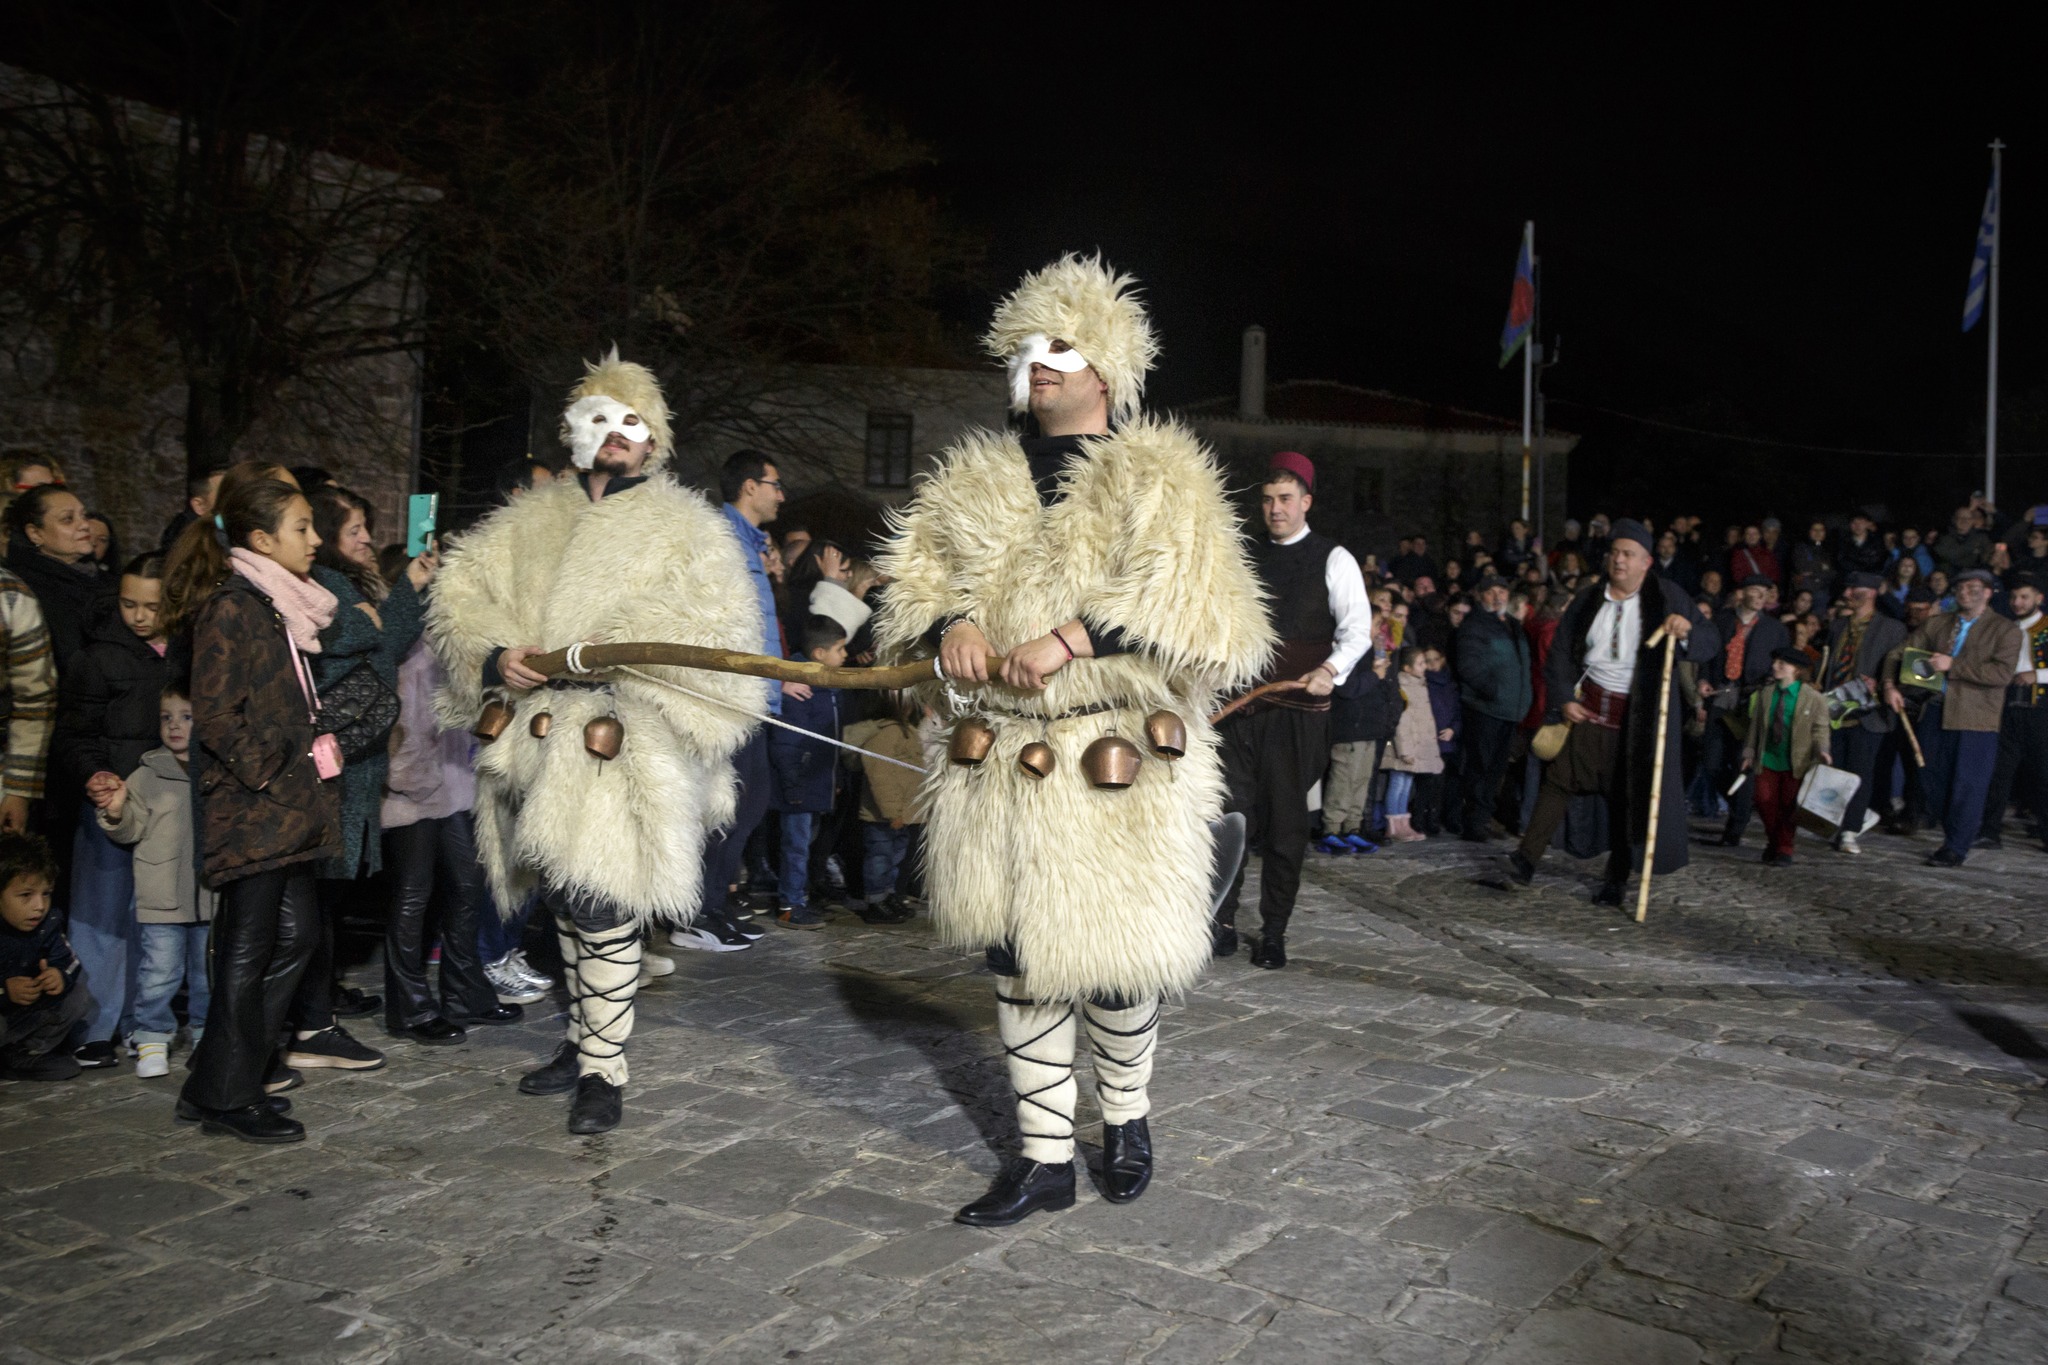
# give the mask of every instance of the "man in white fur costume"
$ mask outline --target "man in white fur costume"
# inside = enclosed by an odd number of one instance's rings
[[[954,759],[927,779],[926,854],[934,924],[948,943],[985,952],[997,979],[998,1023],[1018,1106],[1023,1152],[959,1221],[997,1227],[1074,1203],[1075,1049],[1079,1030],[1087,1031],[1104,1127],[1104,1187],[1116,1203],[1138,1198],[1152,1176],[1148,1089],[1161,998],[1189,988],[1210,958],[1211,831],[1225,796],[1216,735],[1205,720],[1219,692],[1247,684],[1265,664],[1273,641],[1220,474],[1210,455],[1183,426],[1138,414],[1139,397],[1157,345],[1129,278],[1072,254],[1027,278],[999,307],[985,346],[1011,367],[1013,407],[1030,413],[1033,435],[972,432],[951,448],[899,517],[882,568],[894,581],[877,616],[877,647],[897,657],[936,650],[950,679],[984,679],[989,654],[1006,655],[997,687],[927,689],[956,715]],[[1177,760],[1146,749],[1152,720],[1185,728]],[[1090,773],[1129,780],[1121,787],[1091,785]]]
[[[619,1123],[643,934],[653,921],[686,925],[699,906],[706,832],[730,820],[735,806],[731,757],[764,705],[764,683],[730,675],[646,668],[730,704],[716,705],[623,673],[546,679],[526,665],[531,655],[584,642],[663,641],[751,651],[759,648],[759,612],[736,542],[718,510],[667,472],[672,446],[667,407],[655,376],[612,350],[571,392],[561,431],[579,473],[528,492],[493,514],[449,548],[434,587],[425,628],[451,679],[439,700],[443,723],[469,729],[488,699],[510,702],[514,719],[476,758],[478,845],[500,906],[520,907],[536,884],[557,925],[572,998],[567,1037],[550,1062],[525,1076],[518,1087],[528,1095],[573,1092],[570,1132],[603,1132]],[[610,717],[624,728],[615,758],[604,760],[601,726],[586,748],[586,726]]]

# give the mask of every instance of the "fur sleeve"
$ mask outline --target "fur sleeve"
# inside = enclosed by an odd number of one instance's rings
[[[474,723],[483,701],[482,668],[491,651],[500,647],[541,644],[541,615],[584,492],[573,480],[565,480],[519,496],[449,544],[433,581],[425,619],[425,635],[442,663],[446,679],[435,703],[443,727],[466,732]]]
[[[1083,607],[1092,624],[1119,628],[1168,671],[1201,688],[1226,692],[1250,684],[1266,667],[1275,642],[1264,603],[1218,466],[1192,433],[1177,423],[1146,417],[1129,424],[1092,450],[1089,497],[1095,505],[1120,509],[1121,525],[1108,550],[1104,583]]]
[[[970,613],[972,605],[967,587],[946,566],[958,562],[952,534],[971,488],[986,483],[987,467],[1001,460],[1014,440],[994,431],[972,430],[944,454],[938,468],[922,479],[911,502],[889,513],[889,540],[876,565],[891,581],[873,621],[878,657],[894,663],[914,654],[931,625],[946,617]]]

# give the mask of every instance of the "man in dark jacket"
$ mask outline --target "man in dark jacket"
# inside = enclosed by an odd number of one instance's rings
[[[1720,613],[1713,622],[1721,650],[1700,669],[1700,693],[1708,709],[1701,760],[1718,788],[1725,792],[1739,770],[1744,732],[1735,727],[1746,724],[1750,697],[1771,680],[1771,660],[1777,650],[1791,645],[1789,633],[1781,621],[1763,610],[1776,583],[1762,574],[1751,574],[1740,582],[1734,607]],[[1748,782],[1728,798],[1728,815],[1722,838],[1723,845],[1738,846],[1754,809]]]
[[[1478,584],[1478,609],[1471,613],[1456,633],[1455,654],[1464,718],[1462,781],[1463,815],[1461,833],[1466,841],[1485,842],[1516,727],[1530,707],[1533,693],[1528,640],[1519,623],[1508,618],[1509,585],[1496,575],[1486,575]]]
[[[772,727],[767,736],[767,753],[772,785],[771,806],[780,816],[781,851],[780,906],[775,920],[782,927],[805,930],[822,929],[824,918],[809,902],[809,866],[817,824],[835,808],[837,751],[823,740],[838,740],[841,728],[840,695],[837,688],[815,687],[800,697],[784,693],[782,720],[807,734]],[[802,624],[803,659],[829,667],[843,666],[847,655],[846,629],[830,617],[811,615]]]
[[[1507,862],[1511,883],[1527,886],[1575,794],[1596,794],[1607,800],[1610,847],[1608,863],[1596,903],[1620,906],[1637,843],[1646,843],[1660,688],[1671,711],[1682,714],[1677,668],[1665,673],[1662,643],[1650,644],[1661,630],[1677,640],[1676,659],[1718,652],[1714,627],[1699,620],[1683,588],[1650,572],[1653,542],[1647,529],[1630,518],[1614,522],[1605,579],[1579,592],[1562,619],[1546,665],[1547,720],[1572,723],[1562,751],[1549,767],[1527,831]],[[1669,724],[1665,736],[1659,828],[1648,852],[1654,872],[1669,873],[1687,865],[1689,837],[1684,812],[1680,724]]]
[[[1874,520],[1859,512],[1850,518],[1848,536],[1838,546],[1837,563],[1845,575],[1864,573],[1881,575],[1889,560],[1889,554]]]
[[[1860,679],[1871,692],[1871,706],[1858,718],[1836,732],[1836,763],[1861,781],[1845,812],[1835,845],[1840,851],[1851,854],[1859,853],[1859,838],[1878,775],[1878,756],[1887,735],[1899,721],[1896,713],[1883,703],[1880,679],[1884,658],[1905,641],[1905,625],[1876,611],[1876,600],[1884,582],[1877,573],[1859,570],[1847,575],[1845,593],[1851,614],[1832,620],[1827,639],[1827,664],[1819,685],[1828,692]]]

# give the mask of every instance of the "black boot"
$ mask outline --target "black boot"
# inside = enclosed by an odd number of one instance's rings
[[[1592,898],[1593,904],[1620,908],[1624,902],[1624,882],[1608,880],[1603,882]]]
[[[558,1047],[552,1059],[546,1064],[523,1075],[517,1086],[520,1093],[531,1095],[548,1095],[564,1093],[575,1088],[577,1084],[579,1064],[579,1052],[576,1045],[565,1040]]]
[[[568,1121],[568,1131],[573,1134],[585,1135],[605,1132],[617,1127],[622,1119],[622,1087],[614,1085],[598,1074],[584,1074],[577,1079]]]
[[[1532,884],[1535,871],[1535,864],[1517,847],[1508,853],[1506,869],[1510,884],[1519,887],[1526,887]]]
[[[1217,925],[1212,927],[1212,948],[1214,957],[1221,959],[1233,957],[1237,954],[1240,944],[1238,932],[1233,925]]]
[[[1075,1176],[1073,1163],[1046,1164],[1019,1157],[1008,1161],[986,1195],[959,1210],[954,1221],[978,1227],[1008,1227],[1041,1210],[1058,1211],[1072,1207],[1075,1202]]]
[[[179,1122],[203,1122],[209,1112],[180,1096],[175,1105],[175,1116]],[[261,1103],[278,1115],[290,1114],[293,1102],[281,1095],[268,1095]]]
[[[1253,949],[1250,959],[1253,965],[1263,968],[1276,970],[1286,967],[1287,958],[1283,936],[1269,931],[1261,934]]]
[[[1138,1198],[1149,1186],[1153,1171],[1153,1154],[1147,1121],[1142,1117],[1120,1125],[1105,1123],[1103,1129],[1103,1180],[1106,1197],[1113,1203],[1129,1203]]]

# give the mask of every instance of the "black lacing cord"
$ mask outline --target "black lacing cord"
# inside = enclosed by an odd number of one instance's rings
[[[1156,1001],[1149,1019],[1137,1029],[1125,1030],[1112,1028],[1098,1019],[1084,1001],[1083,1009],[1088,1029],[1091,1053],[1099,1061],[1105,1060],[1126,1068],[1134,1068],[1144,1061],[1156,1044],[1156,1032],[1159,1020],[1159,1007]],[[1128,1058],[1107,1050],[1096,1038],[1097,1031],[1116,1037],[1129,1038],[1144,1038],[1143,1044]],[[1143,1086],[1121,1086],[1105,1083],[1099,1065],[1095,1076],[1098,1089],[1114,1090],[1123,1093],[1138,1093]]]
[[[558,928],[575,937],[578,947],[577,968],[568,975],[572,1009],[578,1011],[582,1022],[578,1044],[579,1055],[594,1060],[610,1060],[624,1055],[625,1044],[605,1036],[608,1030],[631,1012],[638,985],[637,970],[621,984],[609,990],[590,990],[583,981],[582,963],[597,959],[624,967],[633,961],[624,950],[639,947],[640,930],[636,927],[607,938],[597,938],[578,932],[569,921],[558,920]],[[591,1001],[601,1001],[608,1012],[601,1023],[591,1022]]]
[[[1030,1092],[1015,1091],[1019,1107],[1019,1127],[1024,1137],[1068,1141],[1074,1137],[1073,1117],[1042,1102],[1036,1097],[1072,1080],[1072,1060],[1049,1061],[1031,1055],[1025,1050],[1044,1039],[1063,1025],[1073,1021],[1071,1004],[1057,1020],[1037,1034],[1014,1047],[1007,1042],[1003,1042],[1004,1054],[1065,1073],[1061,1078]],[[1066,1124],[1065,1133],[1034,1132],[1027,1129],[1024,1122],[1026,1104]],[[1034,999],[1005,996],[998,991],[998,1003],[1034,1009],[1038,1003]]]

